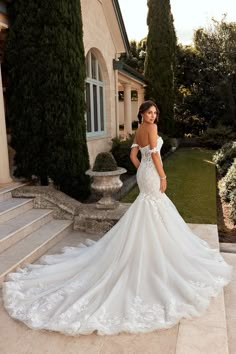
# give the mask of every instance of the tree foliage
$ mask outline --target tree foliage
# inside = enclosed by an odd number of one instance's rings
[[[179,45],[177,52],[176,89],[177,119],[185,116],[187,111],[191,115],[196,115],[201,119],[205,119],[205,127],[216,127],[219,125],[226,125],[236,130],[236,23],[227,23],[225,17],[220,21],[212,20],[211,26],[205,29],[201,28],[196,31],[194,37],[194,44],[192,47]]]
[[[146,97],[155,100],[161,112],[160,119],[160,129],[165,133],[173,134],[174,120],[174,75],[175,63],[176,41],[176,37],[171,9],[169,0],[148,0],[148,8],[149,8],[147,21],[149,29],[147,40],[147,54],[145,64],[145,76],[148,81],[148,87],[146,93]]]
[[[145,38],[140,41],[139,42],[134,40],[130,41],[130,52],[129,54],[125,53],[122,53],[119,59],[125,62],[125,63],[133,68],[139,72],[139,73],[144,74],[144,66],[146,54],[146,38]]]
[[[12,144],[16,151],[16,175],[29,178],[33,175],[38,176],[43,184],[47,183],[48,177],[52,178],[55,184],[63,191],[76,198],[83,198],[88,194],[89,186],[89,179],[84,173],[89,167],[84,114],[85,107],[84,96],[85,65],[82,32],[82,23],[80,1],[76,0],[68,2],[64,0],[50,1],[30,1],[18,0],[10,3],[9,10],[10,28],[5,50],[5,63],[9,79],[9,84],[7,95],[8,118],[10,123],[12,138]]]

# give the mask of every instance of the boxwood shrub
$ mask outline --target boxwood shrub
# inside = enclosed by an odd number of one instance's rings
[[[213,162],[215,162],[217,168],[221,176],[224,176],[227,172],[231,166],[233,162],[236,157],[236,141],[232,141],[225,144],[214,154],[213,158]]]
[[[220,190],[220,196],[227,202],[231,202],[234,198],[236,195],[236,158],[235,158],[231,166],[225,176],[223,177]]]
[[[218,149],[228,142],[234,140],[236,140],[236,132],[233,132],[232,129],[224,126],[216,128],[209,128],[200,136],[198,140],[200,145],[211,149]]]
[[[236,193],[234,193],[234,195],[230,203],[230,208],[231,212],[230,213],[230,217],[234,224],[235,226],[236,224]]]

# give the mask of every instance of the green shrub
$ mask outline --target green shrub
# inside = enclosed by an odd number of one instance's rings
[[[179,141],[179,146],[182,147],[197,147],[202,146],[201,141],[200,143],[199,137],[183,137],[185,138],[180,138]]]
[[[213,162],[215,162],[218,170],[221,175],[224,176],[227,172],[231,166],[234,160],[235,157],[236,159],[236,141],[231,141],[231,142],[224,144],[221,149],[220,149],[214,154],[213,158]]]
[[[230,217],[234,224],[235,226],[236,224],[236,192],[235,192],[233,197],[230,203]]]
[[[112,147],[111,152],[117,162],[118,166],[125,168],[127,170],[127,174],[132,175],[136,174],[136,169],[132,163],[129,156],[130,154],[130,148],[132,144],[134,139],[134,135],[130,135],[128,139],[127,140],[123,140],[122,141],[120,137],[113,138],[112,141]],[[139,156],[140,158],[140,153]]]
[[[163,144],[161,150],[161,155],[163,156],[172,149],[171,137],[170,139],[168,136],[161,133],[162,134],[158,134],[163,138]]]
[[[235,198],[236,194],[236,157],[233,162],[226,175],[223,177],[220,189],[220,195],[226,202],[230,202]]]
[[[180,137],[184,137],[186,133],[187,134],[191,134],[193,136],[199,136],[201,132],[205,130],[206,128],[206,122],[204,118],[197,116],[199,115],[193,115],[188,109],[183,112],[177,108],[176,110],[175,117],[175,136]]]
[[[135,130],[138,128],[138,122],[139,121],[135,120],[133,121],[132,122],[132,129]]]
[[[95,162],[93,167],[93,171],[104,172],[109,171],[113,171],[117,170],[117,166],[118,167],[115,159],[113,155],[109,152],[100,152],[96,157]]]
[[[233,130],[227,127],[221,126],[222,127],[214,128],[208,128],[204,133],[199,139],[200,144],[205,147],[213,149],[218,149],[228,142],[233,140],[236,139],[236,133],[232,131]]]
[[[220,196],[225,200],[223,201],[229,202],[230,210],[230,218],[234,224],[235,226],[236,224],[236,157],[235,159],[224,178],[223,176],[222,183],[220,189]]]

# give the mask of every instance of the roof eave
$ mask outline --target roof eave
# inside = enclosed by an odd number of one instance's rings
[[[114,7],[117,19],[120,29],[122,37],[127,54],[131,53],[130,52],[130,46],[128,37],[125,26],[123,19],[123,18],[120,7],[118,0],[112,0],[113,6]]]
[[[145,85],[147,84],[147,80],[145,78],[142,74],[138,72],[134,69],[120,60],[115,60],[114,58],[113,63],[113,69],[125,74],[130,77],[131,77],[140,82],[144,84]]]

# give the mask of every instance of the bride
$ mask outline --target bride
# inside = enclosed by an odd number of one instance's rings
[[[232,267],[225,262],[218,250],[209,248],[208,243],[197,237],[186,224],[165,192],[167,184],[160,153],[163,142],[158,133],[155,121],[159,113],[158,109],[152,101],[146,101],[139,108],[139,118],[143,120],[136,133],[130,156],[133,163],[137,168],[137,178],[140,194],[119,222],[98,241],[72,248],[65,248],[61,254],[41,257],[40,264],[34,264],[10,274],[3,286],[4,305],[11,317],[23,322],[31,328],[52,330],[71,335],[89,334],[96,330],[99,335],[110,335],[122,332],[139,333],[172,327],[182,318],[189,318],[201,315],[208,306],[212,296],[216,296],[231,279]],[[140,149],[142,157],[141,164],[136,155]]]

